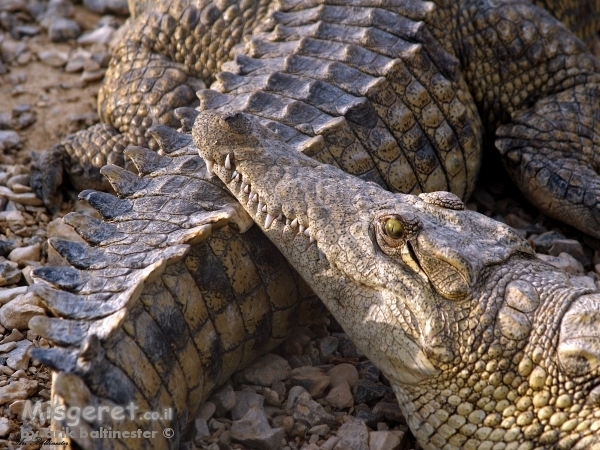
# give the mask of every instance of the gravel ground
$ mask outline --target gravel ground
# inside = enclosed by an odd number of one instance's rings
[[[25,293],[32,268],[46,264],[64,264],[60,256],[48,250],[47,239],[52,236],[81,240],[60,220],[67,212],[75,210],[94,215],[95,211],[76,199],[75,191],[63,204],[61,211],[52,216],[29,188],[29,174],[32,151],[42,151],[65,135],[97,122],[96,95],[108,61],[110,39],[123,18],[102,13],[122,12],[124,2],[119,0],[85,0],[85,5],[74,5],[68,1],[2,0],[0,4],[0,220],[0,448],[41,448],[37,445],[18,446],[21,427],[35,431],[48,427],[46,423],[23,421],[19,418],[25,400],[49,401],[51,372],[26,354],[30,347],[47,347],[51,344],[26,328],[29,318],[47,312],[36,298]],[[236,375],[203,405],[196,419],[192,441],[184,443],[182,448],[218,450],[236,449],[297,450],[386,450],[419,449],[408,429],[387,381],[354,345],[333,318],[325,316],[303,334],[290,339],[273,354],[266,355]],[[524,200],[507,179],[498,161],[491,158],[486,163],[482,180],[467,207],[506,223],[518,230],[538,253],[538,257],[569,272],[582,284],[600,286],[600,242],[542,216]]]

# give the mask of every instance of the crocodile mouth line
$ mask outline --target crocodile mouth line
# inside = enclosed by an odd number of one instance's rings
[[[304,238],[305,242],[305,252],[314,244],[321,260],[327,260],[322,251],[318,248],[316,239],[312,229],[308,223],[303,223],[303,219],[299,217],[292,217],[284,215],[282,205],[267,204],[257,191],[252,189],[252,184],[245,181],[245,177],[238,167],[234,166],[232,153],[227,153],[223,166],[207,158],[203,158],[205,162],[209,176],[215,175],[215,171],[221,171],[230,178],[224,177],[228,188],[238,199],[245,206],[248,211],[266,232],[271,231],[278,227],[280,228],[282,235],[287,227],[295,233],[293,239]]]
[[[416,273],[424,279],[424,280],[429,281],[428,277],[422,267],[416,252],[410,240],[407,240],[405,245],[402,247],[401,254],[402,261],[412,269]]]

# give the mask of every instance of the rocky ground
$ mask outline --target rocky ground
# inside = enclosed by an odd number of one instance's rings
[[[61,258],[45,244],[50,236],[79,239],[60,219],[72,209],[95,214],[87,205],[76,201],[76,193],[66,199],[59,214],[51,215],[29,188],[29,174],[32,152],[44,150],[65,135],[97,122],[96,95],[109,58],[109,41],[123,19],[124,0],[85,0],[83,5],[64,0],[1,0],[0,5],[0,232],[0,448],[39,448],[39,445],[18,446],[21,428],[37,430],[47,427],[45,423],[22,421],[20,417],[25,400],[49,401],[51,371],[28,357],[27,350],[32,347],[47,347],[51,344],[26,328],[30,317],[47,313],[35,297],[26,294],[32,268],[46,264],[62,264]],[[331,317],[324,317],[304,333],[288,341],[273,354],[267,354],[239,373],[202,405],[189,441],[182,447],[217,450],[258,448],[268,450],[394,450],[419,448],[410,434],[387,381],[375,366],[366,359]],[[497,160],[486,162],[486,171],[468,207],[513,226],[530,242],[540,258],[571,273],[582,284],[600,286],[600,243],[547,219],[526,203],[507,180]]]

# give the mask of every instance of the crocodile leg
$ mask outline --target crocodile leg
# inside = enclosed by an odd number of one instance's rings
[[[179,121],[174,114],[175,108],[197,105],[196,91],[211,82],[221,63],[229,59],[231,50],[265,13],[266,8],[261,1],[222,2],[218,5],[208,0],[185,1],[175,0],[143,10],[143,4],[137,2],[135,14],[119,31],[118,44],[113,51],[113,55],[98,97],[98,110],[102,124],[68,136],[50,150],[48,155],[42,154],[32,169],[32,186],[50,209],[56,211],[60,206],[60,196],[56,191],[62,181],[68,179],[76,190],[80,190],[91,187],[106,190],[108,186],[99,171],[106,163],[124,166],[123,150],[130,144],[158,149],[148,130],[153,125],[179,126]]]
[[[590,53],[586,45],[547,12],[527,3],[480,1],[467,1],[473,8],[465,8],[456,30],[457,54],[483,121],[490,133],[496,132],[496,143],[508,172],[529,200],[545,214],[571,225],[595,237],[600,237],[600,154],[598,150],[600,123],[596,118],[600,97],[600,63]]]

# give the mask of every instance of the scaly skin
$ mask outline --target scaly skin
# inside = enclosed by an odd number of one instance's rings
[[[128,406],[133,401],[139,412],[172,410],[172,417],[158,420],[115,420],[107,413],[102,420],[83,420],[74,427],[68,418],[54,417],[52,428],[70,427],[75,433],[75,443],[85,449],[178,449],[195,417],[198,406],[232,374],[313,321],[323,308],[320,301],[255,226],[244,234],[238,233],[253,224],[218,180],[207,178],[205,167],[188,137],[164,127],[151,130],[166,155],[158,155],[149,149],[129,148],[126,153],[135,163],[142,177],[110,165],[101,170],[120,197],[88,190],[80,195],[103,215],[104,221],[77,213],[68,214],[65,219],[90,245],[50,238],[49,245],[69,262],[73,267],[40,267],[32,272],[35,282],[30,291],[41,298],[56,318],[35,317],[28,326],[55,344],[51,349],[34,349],[34,357],[53,369],[52,404],[71,408]],[[102,428],[118,431],[156,431],[154,438],[95,439],[82,437]],[[162,436],[166,427],[175,430],[170,440]],[[225,224],[235,224],[236,230]]]
[[[507,226],[466,209],[457,196],[443,191],[415,196],[393,194],[300,154],[250,116],[239,113],[204,112],[197,118],[193,130],[194,143],[205,160],[258,225],[320,297],[359,348],[381,369],[392,385],[408,423],[423,449],[600,449],[600,292],[572,283],[569,275],[536,259],[528,244]]]
[[[124,165],[123,150],[128,144],[155,146],[147,131],[152,122],[173,125],[175,108],[195,105],[194,93],[201,85],[213,82],[211,90],[199,90],[200,108],[243,111],[260,117],[294,146],[310,156],[398,192],[413,194],[447,189],[465,200],[472,192],[480,164],[484,129],[495,142],[511,175],[525,194],[542,212],[600,238],[598,135],[594,112],[598,109],[600,65],[583,43],[547,13],[522,0],[400,1],[383,3],[367,0],[356,3],[284,0],[279,2],[158,0],[134,2],[132,18],[122,33],[98,101],[103,124],[71,136],[40,157],[32,171],[32,186],[51,209],[61,205],[56,191],[66,174],[76,188],[107,188],[98,171],[105,163]],[[552,10],[584,38],[599,28],[599,1],[544,1],[535,2]]]

